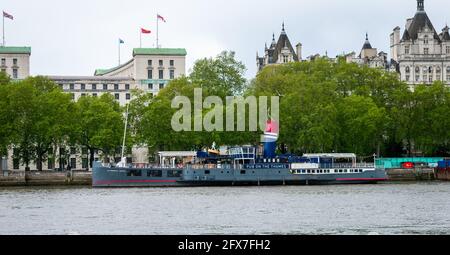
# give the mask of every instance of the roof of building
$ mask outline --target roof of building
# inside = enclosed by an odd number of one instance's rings
[[[450,41],[449,27],[447,25],[443,30],[441,38],[444,41]]]
[[[188,55],[186,49],[182,48],[135,48],[133,51],[133,56],[138,55],[152,55],[171,56],[184,56]]]
[[[31,54],[31,47],[16,47],[4,46],[0,46],[0,54]]]
[[[48,79],[56,81],[94,81],[98,82],[105,81],[131,81],[134,79],[127,77],[113,77],[95,76],[46,76]]]
[[[438,40],[440,42],[441,40],[428,16],[425,11],[417,11],[408,29],[405,29],[405,32],[402,38],[402,40],[417,40],[418,38],[418,33],[424,31],[425,27],[428,27],[434,34],[434,39]]]
[[[372,49],[372,47],[370,43],[368,38],[368,34],[366,32],[366,39],[364,44],[362,48],[363,50],[366,49]]]
[[[274,50],[273,55],[273,60],[275,63],[278,59],[278,56],[285,47],[287,47],[292,54],[293,54],[294,60],[298,60],[298,57],[287,35],[284,28],[284,24],[283,23],[283,28],[277,43]]]
[[[101,76],[114,71],[118,70],[127,65],[128,65],[133,62],[133,59],[130,60],[123,64],[112,68],[106,69],[96,69],[94,75],[97,76]]]

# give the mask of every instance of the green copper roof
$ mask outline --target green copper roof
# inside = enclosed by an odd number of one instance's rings
[[[95,76],[101,76],[108,73],[112,72],[121,68],[131,63],[132,61],[133,63],[133,59],[123,64],[122,65],[107,69],[96,69],[94,75]]]
[[[182,48],[135,48],[133,51],[133,55],[161,55],[180,56],[185,56],[188,54],[187,53],[186,49]]]
[[[31,47],[14,47],[4,46],[6,47],[0,46],[0,54],[31,54]]]

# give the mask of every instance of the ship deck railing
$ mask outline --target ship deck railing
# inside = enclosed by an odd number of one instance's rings
[[[374,168],[375,166],[375,164],[371,163],[355,163],[357,164],[349,163],[334,163],[333,165],[332,163],[332,168],[342,169],[355,168]]]

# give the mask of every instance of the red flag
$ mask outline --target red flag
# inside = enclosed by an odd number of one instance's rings
[[[3,12],[3,17],[13,20],[14,19],[12,15],[9,14],[4,11]]]
[[[157,17],[159,19],[163,21],[163,22],[167,22],[166,21],[164,18],[165,17],[163,17],[158,14]]]
[[[147,30],[143,28],[141,28],[141,33],[145,34],[149,34],[152,32],[149,30]]]

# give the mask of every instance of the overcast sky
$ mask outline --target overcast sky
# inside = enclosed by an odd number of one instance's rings
[[[389,35],[395,26],[400,26],[403,30],[407,18],[413,16],[416,11],[416,0],[289,0],[285,1],[253,0],[126,0],[41,0],[37,1],[23,0],[1,0],[0,8],[14,16],[14,21],[6,20],[6,43],[10,46],[32,46],[31,71],[32,75],[93,75],[95,68],[108,68],[116,66],[118,62],[118,37],[126,41],[122,48],[122,63],[131,59],[132,48],[139,47],[139,28],[143,27],[154,31],[150,36],[144,36],[143,47],[154,47],[156,42],[156,13],[166,18],[167,23],[160,23],[160,44],[164,47],[186,48],[188,52],[186,69],[190,70],[195,60],[200,58],[214,56],[224,50],[234,50],[238,57],[247,67],[247,78],[253,78],[256,72],[256,52],[263,54],[265,41],[270,44],[273,31],[278,39],[283,20],[292,44],[303,43],[303,57],[317,53],[323,54],[327,51],[330,57],[345,52],[360,51],[368,31],[372,46],[389,53]],[[450,18],[450,0],[425,0],[425,8],[436,29],[440,32]]]

